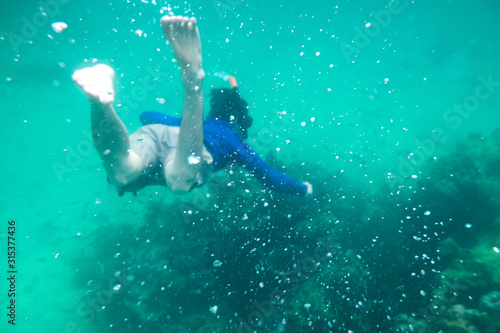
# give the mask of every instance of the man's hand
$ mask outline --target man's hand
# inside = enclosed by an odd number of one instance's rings
[[[313,188],[311,183],[307,182],[303,182],[303,184],[307,186],[307,190],[306,195],[311,195],[313,192]]]

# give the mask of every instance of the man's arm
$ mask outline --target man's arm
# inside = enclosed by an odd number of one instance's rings
[[[274,169],[259,157],[259,156],[247,143],[242,141],[236,149],[237,151],[237,159],[240,164],[254,174],[257,179],[270,188],[279,192],[295,195],[304,196],[313,192],[311,184],[307,182],[303,183],[297,182],[292,178]]]

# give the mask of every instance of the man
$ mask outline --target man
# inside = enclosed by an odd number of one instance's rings
[[[117,115],[112,105],[115,95],[113,86],[114,72],[109,66],[102,64],[76,71],[72,79],[85,91],[91,105],[91,122],[94,144],[102,160],[110,182],[118,187],[120,195],[127,191],[134,192],[149,185],[167,185],[173,192],[185,193],[205,183],[212,173],[231,163],[239,163],[251,171],[266,185],[275,190],[296,195],[312,194],[312,186],[308,183],[299,183],[269,167],[243,140],[246,136],[247,129],[251,124],[251,118],[248,114],[248,106],[238,93],[234,77],[231,82],[233,90],[217,89],[212,90],[211,110],[207,120],[203,120],[203,103],[202,82],[205,75],[202,65],[201,43],[196,19],[178,16],[166,16],[161,19],[161,25],[182,71],[182,81],[184,88],[184,100],[182,117],[180,120],[152,112],[147,112],[141,115],[141,120],[145,125],[129,137],[127,129]],[[106,122],[106,131],[99,130]]]

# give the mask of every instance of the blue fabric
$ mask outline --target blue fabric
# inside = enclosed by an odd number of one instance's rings
[[[207,117],[203,123],[204,137],[204,142],[207,149],[211,154],[213,158],[213,167],[215,172],[232,163],[237,163],[253,173],[263,184],[272,189],[280,192],[297,195],[305,195],[307,192],[307,186],[298,182],[282,173],[274,169],[265,162],[259,156],[236,132],[230,124],[224,121],[211,117]],[[159,112],[147,111],[140,115],[140,119],[143,125],[156,124],[163,124],[169,126],[180,126],[181,122],[180,118],[168,116]]]

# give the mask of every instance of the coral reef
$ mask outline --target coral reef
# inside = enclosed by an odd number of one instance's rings
[[[394,330],[395,332],[406,333],[414,332],[425,333],[433,333],[433,330],[429,326],[429,325],[425,319],[418,319],[413,316],[403,313],[395,317],[394,320],[395,325]]]
[[[480,244],[469,250],[464,250],[463,255],[457,257],[444,269],[443,274],[449,281],[455,281],[468,290],[468,293],[481,295],[486,291],[500,289],[500,271],[497,266],[492,264],[499,259],[499,254],[493,250],[494,246],[486,242],[486,244]],[[464,294],[463,298],[466,298]]]
[[[477,134],[470,135],[468,139],[458,142],[456,151],[448,155],[429,162],[425,169],[425,177],[418,183],[421,190],[413,198],[430,212],[433,220],[440,222],[425,228],[428,232],[440,237],[429,239],[428,244],[437,251],[441,270],[435,277],[434,287],[428,304],[419,311],[421,316],[426,319],[427,327],[431,331],[470,333],[490,333],[499,331],[498,314],[500,294],[491,290],[500,290],[500,270],[495,263],[500,258],[498,253],[500,218],[500,174],[498,166],[500,159],[500,131],[496,131],[491,137],[483,137]],[[401,320],[404,327],[412,324],[413,317],[401,313],[393,326],[401,330]]]
[[[479,305],[479,308],[484,311],[493,316],[497,316],[497,319],[500,314],[500,291],[493,291],[481,297]]]
[[[312,198],[297,198],[267,191],[243,169],[231,169],[214,177],[208,185],[182,197],[151,195],[141,216],[133,216],[142,223],[125,223],[129,216],[119,213],[115,221],[102,217],[102,224],[87,245],[89,249],[75,256],[75,284],[88,286],[88,290],[81,304],[81,314],[89,313],[95,303],[101,306],[83,319],[114,332],[142,331],[147,332],[304,332],[308,331],[401,332],[491,333],[500,331],[496,322],[499,296],[492,291],[500,289],[500,269],[493,263],[498,262],[500,241],[500,174],[496,166],[500,155],[500,132],[489,138],[474,135],[458,144],[457,151],[429,163],[416,191],[408,186],[397,195],[374,189],[369,191],[340,174],[318,166],[287,165],[286,172],[300,180],[308,173],[316,189]],[[279,160],[272,163],[280,169]]]
[[[458,304],[453,306],[446,310],[436,323],[436,327],[440,329],[444,332],[451,333],[480,333],[480,330],[471,322],[478,321],[481,316],[482,315],[475,310],[468,310],[462,305]]]
[[[439,214],[434,216],[444,222],[441,231],[452,237],[455,242],[461,246],[474,246],[478,240],[495,235],[492,231],[500,231],[498,222],[493,222],[500,214],[500,171],[498,167],[500,160],[500,144],[497,133],[490,137],[482,137],[478,135],[471,135],[467,140],[462,140],[458,143],[455,151],[450,154],[431,161],[424,169],[423,173],[426,177],[418,184],[426,190],[415,199],[424,201],[428,210]]]

